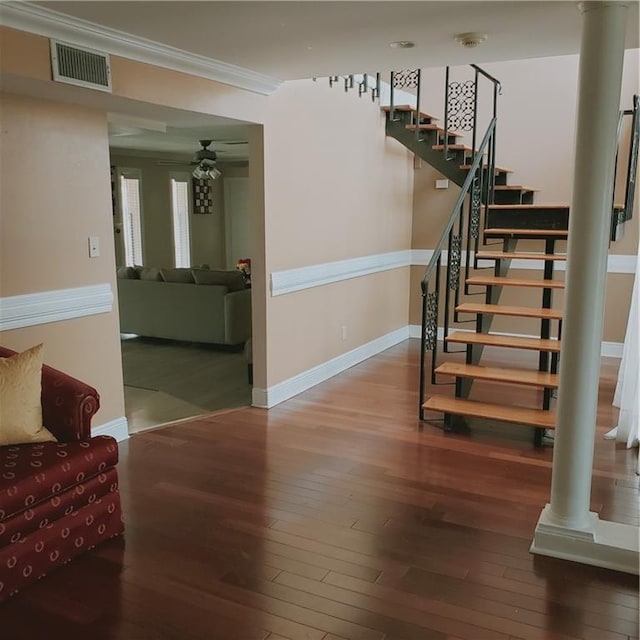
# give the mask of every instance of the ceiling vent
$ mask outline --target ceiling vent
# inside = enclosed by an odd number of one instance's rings
[[[59,82],[111,92],[111,80],[109,54],[57,41],[51,40],[51,55],[53,80]]]

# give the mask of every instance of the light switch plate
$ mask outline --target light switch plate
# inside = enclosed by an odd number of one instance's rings
[[[91,258],[100,257],[100,242],[98,236],[90,236],[88,239],[89,253],[89,257]]]

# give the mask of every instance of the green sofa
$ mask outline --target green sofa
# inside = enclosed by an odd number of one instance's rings
[[[242,274],[238,271],[214,271],[199,269],[166,269],[135,267],[120,267],[118,271],[117,283],[120,325],[121,333],[136,334],[142,336],[212,344],[237,345],[245,343],[251,336],[251,290],[246,288]]]

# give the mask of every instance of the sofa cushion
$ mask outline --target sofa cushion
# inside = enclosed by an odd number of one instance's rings
[[[115,467],[111,467],[105,471],[57,495],[50,497],[31,508],[26,509],[5,520],[0,522],[0,548],[8,544],[15,543],[31,533],[46,527],[51,523],[56,521],[108,494],[118,490],[118,475]]]
[[[0,522],[5,520],[50,498],[116,465],[118,457],[118,448],[115,440],[109,436],[98,436],[85,441],[79,441],[64,443],[49,442],[36,444],[0,447]]]
[[[221,285],[226,287],[230,291],[237,291],[245,289],[245,281],[241,272],[237,270],[205,270],[193,269],[192,271],[196,284],[211,285]]]
[[[41,399],[41,389],[43,354],[43,345],[41,344],[30,349],[6,358],[0,358],[0,445],[54,441],[55,437],[43,426]]]
[[[162,277],[165,282],[182,283],[189,283],[193,284],[195,282],[194,277],[190,268],[173,268],[169,269],[165,268],[161,268],[160,271]]]
[[[52,522],[43,528],[32,532],[15,543],[0,548],[0,603],[29,583],[34,581],[99,543],[123,532],[122,516],[118,489],[95,500],[91,503],[76,509],[66,516]],[[47,637],[61,637],[54,633]]]
[[[164,281],[160,269],[153,267],[140,267],[136,266],[135,268],[139,276],[139,280],[152,281]]]
[[[117,269],[117,278],[122,279],[139,279],[139,274],[137,269],[133,267],[129,266],[122,266]]]

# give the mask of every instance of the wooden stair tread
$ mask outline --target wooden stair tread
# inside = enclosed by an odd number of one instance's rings
[[[506,259],[536,260],[555,261],[566,261],[566,254],[552,254],[530,253],[505,252],[491,251],[487,251],[485,252],[477,252],[476,257],[480,260],[485,259],[489,260]]]
[[[493,334],[457,331],[449,335],[446,339],[447,342],[467,344],[475,344],[487,346],[513,348],[518,348],[528,350],[548,352],[560,352],[561,340],[534,338],[519,336],[513,336],[501,334]]]
[[[563,316],[562,312],[556,309],[537,308],[503,305],[494,305],[482,303],[462,303],[456,307],[456,312],[469,313],[503,315],[518,317],[526,317],[556,320],[560,320]]]
[[[543,428],[555,428],[555,412],[529,408],[479,402],[470,400],[440,396],[432,396],[424,403],[423,408],[432,411],[461,415]]]
[[[448,150],[462,150],[472,152],[472,148],[465,145],[459,144],[448,144]],[[440,144],[438,145],[433,145],[431,149],[438,151],[444,151],[445,145]]]
[[[505,277],[491,276],[474,276],[466,279],[466,283],[472,285],[501,286],[515,286],[541,288],[562,289],[565,285],[563,281],[555,280],[534,280]]]
[[[502,173],[513,173],[514,171],[510,169],[498,166],[494,166],[494,170],[497,172]],[[472,164],[463,164],[458,167],[463,170],[469,170],[472,168]],[[488,164],[483,164],[483,168],[488,168]],[[498,206],[500,205],[495,205]]]
[[[546,388],[556,388],[558,385],[558,376],[547,372],[495,367],[488,367],[462,363],[446,362],[437,367],[435,372],[440,374],[484,380],[524,385]]]
[[[532,192],[539,191],[539,189],[531,188],[520,185],[495,185],[494,188],[496,190],[507,191],[516,190],[528,192]]]
[[[495,236],[516,235],[525,237],[528,236],[538,236],[542,235],[552,237],[566,238],[568,234],[568,230],[558,229],[537,229],[497,228],[484,229],[484,235]]]
[[[394,105],[394,110],[404,112],[411,112],[416,113],[416,110],[413,106],[404,104],[406,105]],[[434,120],[439,120],[439,118],[437,117],[422,111],[420,111],[420,117],[427,118]],[[381,110],[385,112],[390,112],[392,107],[388,106],[382,106]]]

